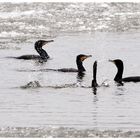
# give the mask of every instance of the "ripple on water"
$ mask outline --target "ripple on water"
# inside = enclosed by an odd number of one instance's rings
[[[41,137],[43,138],[48,137],[57,138],[55,137],[62,138],[74,138],[72,137],[79,138],[92,138],[96,137],[101,138],[107,138],[111,137],[116,138],[120,137],[123,138],[136,138],[140,137],[140,132],[138,131],[130,131],[112,130],[100,130],[100,131],[96,129],[86,129],[80,130],[72,128],[58,127],[40,128],[23,127],[9,127],[7,128],[0,128],[0,137]]]

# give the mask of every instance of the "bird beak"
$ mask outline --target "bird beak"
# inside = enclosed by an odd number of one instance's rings
[[[84,60],[88,58],[93,56],[91,55],[85,55],[87,56],[83,57],[83,61]]]
[[[49,41],[45,41],[43,45],[48,44],[46,43],[54,42],[54,40],[47,40]]]
[[[54,42],[54,40],[49,40],[45,42],[48,42],[46,43]]]
[[[81,60],[82,61],[83,61],[88,58],[93,56],[91,55],[86,55],[82,57]]]
[[[92,55],[87,55],[86,58],[92,57]]]
[[[110,60],[110,59],[107,61],[114,63],[115,63],[114,60]]]

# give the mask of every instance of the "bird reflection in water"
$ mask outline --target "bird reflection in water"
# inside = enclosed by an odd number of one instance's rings
[[[97,87],[92,87],[92,91],[95,96],[97,93]]]
[[[83,72],[78,72],[77,75],[77,82],[79,83],[83,82],[83,78],[85,77],[85,73]]]

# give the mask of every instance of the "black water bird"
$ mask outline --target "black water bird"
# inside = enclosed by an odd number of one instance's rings
[[[93,56],[91,55],[87,55],[81,54],[77,56],[76,59],[77,69],[73,68],[67,68],[53,69],[41,69],[36,71],[51,71],[64,72],[77,72],[81,73],[86,71],[86,70],[83,65],[83,61],[88,58]],[[35,71],[37,70],[32,70]]]
[[[50,58],[46,51],[43,49],[42,48],[45,44],[55,41],[53,40],[47,40],[49,41],[43,40],[39,40],[37,41],[36,41],[34,46],[36,51],[37,51],[39,55],[23,55],[18,57],[14,57],[17,59],[21,59],[28,60],[37,59],[45,61],[48,61],[46,60]]]
[[[91,86],[94,87],[98,87],[97,78],[96,80],[97,70],[97,61],[95,61],[93,65],[93,78]]]
[[[50,71],[63,72],[78,72],[80,76],[80,73],[82,76],[82,73],[86,71],[86,70],[83,65],[83,61],[88,58],[93,56],[91,55],[87,55],[81,54],[77,56],[76,59],[77,69],[75,68],[67,68],[53,69],[46,69],[32,70],[17,70],[21,72],[22,71],[34,72],[39,71],[46,72]]]
[[[91,85],[93,92],[94,95],[98,94],[97,93],[97,89],[98,85],[96,77],[97,73],[97,61],[95,61],[93,65],[93,79]]]
[[[88,58],[93,56],[91,55],[87,55],[81,54],[77,56],[76,59],[77,69],[73,68],[68,68],[56,69],[55,71],[55,68],[54,71],[67,72],[85,72],[86,70],[83,65],[83,61]],[[49,70],[53,70],[53,69],[47,69]]]
[[[117,69],[117,73],[114,79],[115,82],[116,80],[116,82],[121,84],[123,82],[140,82],[140,76],[135,76],[122,78],[124,68],[123,61],[119,59],[114,59],[116,60],[110,60],[108,61],[112,62],[116,65]]]
[[[109,87],[109,83],[107,83],[107,80],[103,81],[101,85],[100,86],[97,82],[97,61],[95,61],[93,65],[93,79],[91,85],[91,87],[95,88],[100,87]]]

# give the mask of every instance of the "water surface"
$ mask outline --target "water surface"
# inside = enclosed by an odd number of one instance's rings
[[[30,8],[29,4],[18,4],[2,3],[0,15],[1,21],[1,27],[0,50],[0,78],[0,120],[0,136],[42,137],[128,137],[139,137],[140,123],[140,113],[139,109],[140,103],[140,94],[139,96],[140,87],[140,83],[128,83],[118,87],[113,80],[116,73],[116,68],[113,64],[108,62],[108,59],[114,59],[118,58],[123,60],[125,65],[124,76],[140,75],[139,69],[140,69],[139,57],[140,47],[140,34],[139,30],[134,30],[139,28],[139,24],[137,19],[139,16],[139,11],[138,4],[124,4],[125,10],[121,9],[119,4],[114,5],[108,4],[85,4],[80,3],[80,6],[76,4],[42,4],[37,5],[32,3]],[[45,49],[52,58],[47,63],[41,64],[36,61],[28,61],[5,58],[11,56],[19,56],[25,54],[36,54],[34,47],[34,42],[39,39],[54,39],[54,42],[49,44]],[[79,54],[89,54],[93,56],[83,62],[86,69],[85,75],[81,78],[75,73],[67,73],[48,71],[39,71],[40,69],[53,68],[76,68],[75,58]],[[106,87],[102,86],[96,89],[96,93],[90,88],[92,79],[92,67],[95,60],[99,61],[98,62],[97,80],[100,86],[105,81],[110,86]],[[131,24],[118,24],[116,21],[118,16],[123,19],[129,18]],[[36,80],[41,86],[28,87],[27,84]],[[101,22],[107,24],[106,28],[99,26],[99,21],[99,17],[102,19]],[[78,21],[75,24],[74,17],[70,14],[72,9]],[[42,19],[42,23],[41,27],[37,23],[36,18]],[[62,17],[66,17],[65,22],[61,21],[62,12],[64,12]],[[37,8],[43,7],[43,11],[33,10]],[[110,20],[106,21],[104,17],[110,17]],[[46,17],[53,16],[49,21]],[[84,24],[85,27],[80,27],[79,24]],[[53,10],[52,5],[59,11]],[[113,5],[110,11],[108,7]],[[45,24],[50,21],[52,24]],[[68,19],[73,19],[70,23]],[[120,14],[116,15],[113,11]],[[115,17],[112,19],[112,13]],[[56,18],[58,16],[61,22]],[[39,70],[33,72],[30,70]],[[135,12],[132,8],[136,8]],[[61,27],[59,29],[58,22]],[[27,26],[30,30],[26,30]],[[127,22],[129,20],[123,20]],[[46,12],[47,8],[48,14]],[[93,12],[97,14],[92,14]]]

